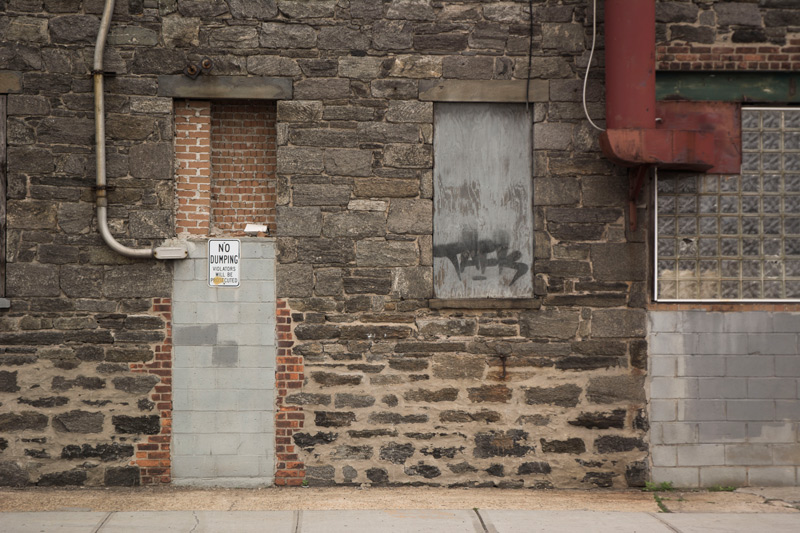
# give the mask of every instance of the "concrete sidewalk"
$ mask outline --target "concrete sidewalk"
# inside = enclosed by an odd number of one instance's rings
[[[427,533],[518,533],[543,532],[616,533],[636,532],[645,533],[698,533],[702,532],[747,533],[766,530],[771,533],[800,531],[800,513],[652,513],[630,512],[566,511],[477,510],[364,510],[294,511],[167,511],[111,512],[60,511],[46,512],[9,512],[0,514],[0,531],[4,533],[47,533],[56,531],[66,533],[107,533],[167,531],[200,533],[209,532],[332,533],[390,532]]]

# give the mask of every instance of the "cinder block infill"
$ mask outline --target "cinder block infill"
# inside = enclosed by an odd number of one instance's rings
[[[173,479],[172,486],[191,487],[216,488],[260,488],[272,486],[274,483],[274,477],[222,477],[218,478],[183,478]]]

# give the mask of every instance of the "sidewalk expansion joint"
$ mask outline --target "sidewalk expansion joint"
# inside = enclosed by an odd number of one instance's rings
[[[668,528],[675,533],[683,533],[678,529],[673,526],[659,516],[659,513],[648,513]]]
[[[114,513],[115,515],[115,512],[108,512],[101,522],[98,525],[92,532],[93,533],[98,533],[109,520]]]

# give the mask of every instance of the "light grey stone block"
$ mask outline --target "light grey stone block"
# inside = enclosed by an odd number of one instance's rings
[[[800,313],[780,312],[772,314],[773,330],[776,332],[793,332],[800,333]]]
[[[653,399],[673,399],[698,398],[698,380],[695,378],[683,378],[653,377],[650,382],[650,397]]]
[[[275,277],[275,268],[274,261],[257,259],[251,260],[243,261],[241,273],[242,280],[273,280]]]
[[[238,346],[214,346],[212,350],[212,365],[219,367],[236,367],[238,364]]]
[[[681,314],[677,312],[659,311],[652,311],[648,313],[648,328],[651,333],[662,333],[677,332]]]
[[[250,240],[242,239],[242,244],[241,253],[242,259],[275,259],[275,244],[271,241],[265,241],[261,239]]]
[[[173,300],[183,302],[201,302],[206,304],[217,301],[217,293],[220,289],[209,287],[206,281],[196,281],[175,281],[173,285]]]
[[[698,356],[694,355],[687,355],[678,359],[678,375],[689,377],[724,376],[726,372],[725,356],[709,355]]]
[[[777,422],[773,423],[753,422],[747,422],[747,441],[753,443],[766,443],[770,444],[781,443],[793,443],[797,442],[797,431],[796,422]]]
[[[239,322],[250,324],[275,324],[276,308],[274,302],[260,302],[256,303],[239,303]]]
[[[274,409],[275,397],[274,390],[268,389],[255,389],[251,390],[238,390],[238,402],[239,410],[244,411],[257,411],[270,410]]]
[[[685,342],[686,337],[680,333],[656,333],[650,335],[649,342],[650,354],[669,355],[682,355],[687,353]]]
[[[677,402],[674,400],[651,400],[650,405],[650,419],[652,422],[673,421],[677,420]]]
[[[276,351],[274,346],[239,346],[239,368],[274,368],[275,364]]]
[[[775,465],[786,465],[795,466],[800,465],[800,443],[795,444],[777,444],[773,446],[773,461]]]
[[[686,343],[693,347],[693,353],[699,355],[743,355],[748,354],[748,347],[747,334],[722,333],[716,334],[707,333],[703,334],[696,334],[686,335]]]
[[[700,466],[721,465],[725,465],[725,446],[720,444],[702,444],[690,445],[677,446],[677,458],[679,466]]]
[[[792,466],[764,466],[762,467],[752,467],[748,468],[748,484],[751,486],[797,486],[797,469]]]
[[[662,446],[654,446],[652,450],[652,465],[658,467],[662,467],[677,466],[677,446]]]
[[[688,421],[716,421],[725,420],[725,400],[682,400],[678,402],[678,419]]]
[[[772,451],[770,445],[750,444],[729,444],[725,446],[725,464],[730,465],[772,465]]]
[[[699,439],[701,443],[715,443],[744,442],[747,434],[747,424],[744,422],[727,422],[723,421],[715,422],[705,422],[699,425]]]
[[[185,324],[193,324],[197,323],[197,310],[195,302],[187,302],[179,301],[177,302],[173,302],[172,311],[172,319],[174,325]]]
[[[682,312],[682,314],[679,326],[681,331],[685,333],[721,333],[723,330],[723,314],[716,312],[694,311]]]
[[[800,413],[800,400],[775,400],[775,418],[778,420],[792,420],[797,421],[800,417],[797,413]]]
[[[775,368],[775,375],[781,377],[800,377],[800,354],[797,354],[789,356],[777,356],[774,358]]]
[[[187,346],[192,346],[213,345],[217,343],[218,335],[218,329],[216,324],[208,324],[195,326],[191,325],[175,325],[173,328],[173,340],[176,345]]]
[[[677,375],[677,364],[678,356],[651,356],[649,363],[649,367],[650,375],[654,377],[673,377]]]
[[[720,378],[714,377],[709,378],[699,378],[699,398],[706,399],[716,399],[737,398],[742,399],[747,398],[747,380],[744,378],[736,378],[724,377]]]
[[[737,487],[743,486],[747,484],[747,469],[743,467],[729,466],[709,466],[700,468],[700,486],[705,487],[721,486],[726,487],[730,486]]]
[[[695,488],[699,486],[699,469],[695,467],[653,467],[651,473],[652,479],[655,483],[668,482],[672,483],[674,487],[681,488]]]
[[[775,402],[771,400],[726,400],[727,420],[732,421],[740,420],[745,421],[766,421],[775,420],[776,411],[775,406]]]
[[[662,442],[666,444],[694,444],[698,443],[698,424],[683,422],[676,422],[672,423],[663,423],[661,428],[662,434]]]
[[[768,312],[758,311],[752,312],[727,312],[723,314],[724,320],[723,331],[730,333],[771,333],[773,330],[773,314]]]
[[[253,324],[223,324],[219,326],[218,338],[221,345],[261,346],[260,340],[261,334],[259,328]]]
[[[726,357],[726,376],[755,377],[767,377],[775,375],[774,368],[774,356],[769,356],[762,355],[758,356],[749,356],[745,357],[739,356]]]
[[[793,378],[747,378],[747,397],[755,399],[797,399],[797,379]],[[800,412],[797,416],[800,417]]]
[[[194,272],[195,266],[195,261],[190,259],[183,260],[174,262],[173,279],[176,280],[194,280],[195,278]]]
[[[750,333],[748,336],[748,353],[753,354],[776,355],[790,355],[798,353],[797,335],[788,333]]]

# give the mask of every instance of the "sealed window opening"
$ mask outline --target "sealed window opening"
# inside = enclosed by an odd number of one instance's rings
[[[524,105],[460,103],[437,103],[435,107],[434,128],[434,290],[437,298],[459,299],[472,298],[533,298],[533,235],[530,116]]]
[[[742,158],[741,175],[698,175],[659,171],[656,190],[656,272],[655,297],[659,301],[800,301],[800,108],[761,108],[754,107],[742,109]]]

